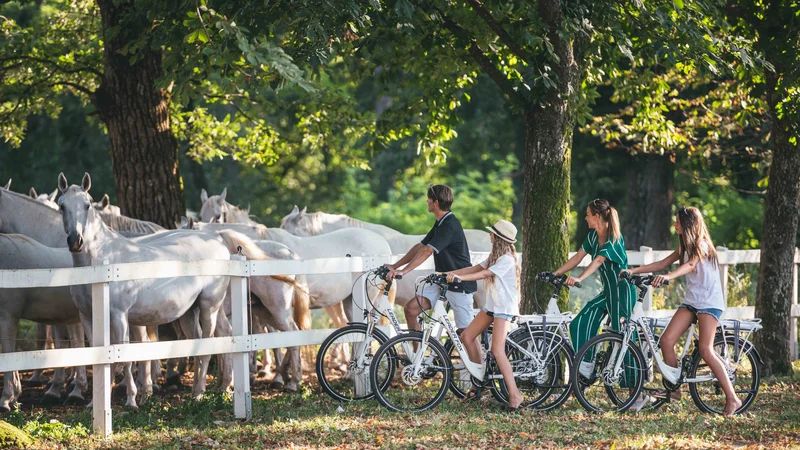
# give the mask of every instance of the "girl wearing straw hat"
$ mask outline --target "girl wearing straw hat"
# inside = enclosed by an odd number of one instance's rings
[[[461,334],[461,338],[470,355],[479,355],[478,364],[482,359],[482,352],[476,338],[493,323],[491,350],[509,390],[509,409],[516,410],[522,401],[522,397],[515,383],[511,366],[505,353],[506,338],[511,323],[519,314],[519,290],[520,270],[518,265],[514,246],[517,229],[511,222],[500,220],[487,229],[491,232],[492,249],[488,258],[479,264],[466,268],[446,273],[449,282],[481,280],[486,279],[487,300],[484,307]],[[480,400],[480,390],[474,386],[465,398],[469,400]]]

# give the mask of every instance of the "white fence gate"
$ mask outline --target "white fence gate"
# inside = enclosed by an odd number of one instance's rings
[[[118,264],[109,265],[107,261],[97,261],[92,267],[36,270],[0,270],[0,288],[50,287],[92,284],[92,314],[93,342],[90,348],[44,350],[1,354],[0,359],[0,372],[93,365],[93,431],[105,437],[110,436],[112,431],[111,402],[111,366],[116,363],[230,353],[234,355],[234,417],[241,419],[250,418],[252,411],[250,399],[248,352],[258,350],[320,344],[333,330],[323,329],[251,335],[248,326],[248,305],[247,278],[252,276],[318,274],[342,274],[355,280],[362,272],[396,260],[403,255],[294,260],[246,261],[242,257],[233,255],[230,261],[220,260]],[[153,279],[212,275],[231,277],[232,318],[233,336],[150,343],[130,343],[110,345],[109,283],[140,279]],[[726,286],[728,265],[746,263],[759,263],[760,250],[730,251],[719,247],[720,276]],[[794,358],[797,359],[797,318],[800,314],[798,303],[798,264],[800,260],[800,250],[796,250],[793,274],[792,335]],[[630,266],[644,265],[667,256],[671,251],[657,251],[644,247],[638,252],[628,252]],[[353,296],[354,320],[361,320],[360,312],[365,306],[363,276],[354,286]],[[739,307],[727,309],[725,316],[733,318],[753,318],[754,307]],[[669,316],[674,310],[652,310],[650,293],[644,306],[651,316]],[[473,253],[472,259],[475,264],[487,257],[487,253]],[[418,268],[422,270],[433,270],[433,265],[431,259]],[[589,261],[588,256],[580,265],[585,266]]]

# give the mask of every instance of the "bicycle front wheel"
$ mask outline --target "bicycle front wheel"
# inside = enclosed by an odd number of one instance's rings
[[[445,397],[452,378],[452,371],[448,354],[439,342],[430,338],[423,346],[423,335],[419,332],[410,332],[391,339],[381,346],[375,355],[370,370],[370,380],[376,397],[382,405],[393,411],[402,412],[415,412],[428,410],[437,405]],[[381,367],[392,366],[394,369],[385,389],[375,389],[383,381]]]
[[[622,342],[622,335],[615,333],[604,333],[591,339],[580,348],[575,358],[575,366],[572,371],[571,376],[573,390],[577,399],[586,410],[591,412],[626,411],[639,397],[642,391],[645,377],[646,363],[641,351],[634,342]],[[619,370],[615,368],[622,357]]]
[[[545,411],[557,408],[567,401],[571,392],[570,376],[573,358],[572,346],[559,335],[548,331],[520,329],[509,336],[508,341],[512,342],[507,353],[515,375],[515,381],[523,397],[523,406]],[[508,396],[508,391],[505,380],[501,380],[504,394]]]
[[[322,343],[318,352],[316,362],[316,371],[319,383],[323,391],[334,399],[346,402],[364,400],[372,398],[373,394],[370,388],[368,376],[373,356],[381,345],[387,341],[388,337],[378,329],[374,329],[372,335],[368,336],[366,332],[368,327],[364,324],[353,324],[335,331]],[[380,369],[381,375],[381,381],[378,385],[384,390],[394,368],[389,365],[385,365]],[[387,360],[385,364],[390,364],[392,360]]]
[[[736,411],[737,415],[748,409],[756,398],[760,385],[759,359],[755,349],[749,341],[740,340],[739,361],[735,362],[735,338],[729,335],[725,337],[719,336],[715,339],[714,351],[726,368],[732,368],[729,378],[736,393],[742,402],[742,406]],[[689,382],[689,388],[692,399],[696,405],[701,411],[709,413],[722,414],[726,403],[726,396],[719,382],[714,378],[703,382]],[[694,378],[711,378],[715,376],[708,365],[696,350],[689,368],[687,378],[690,380]]]

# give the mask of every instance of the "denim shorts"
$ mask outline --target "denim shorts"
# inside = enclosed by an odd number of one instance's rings
[[[481,308],[481,312],[482,311],[491,317],[505,320],[511,322],[515,322],[515,321],[518,316],[508,314],[500,313],[496,313],[488,311],[486,308]]]
[[[681,304],[678,309],[685,308],[696,315],[702,314],[706,314],[710,315],[714,317],[719,321],[723,313],[723,310],[715,308],[703,308],[699,309],[687,304]]]

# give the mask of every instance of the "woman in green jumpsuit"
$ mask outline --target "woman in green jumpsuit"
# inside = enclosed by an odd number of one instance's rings
[[[622,317],[629,318],[637,299],[636,288],[625,280],[619,280],[619,273],[628,267],[627,255],[624,246],[624,240],[620,232],[620,226],[617,211],[605,199],[596,199],[588,204],[586,211],[586,220],[591,230],[577,253],[555,272],[556,276],[562,274],[576,267],[588,253],[593,260],[578,277],[568,277],[566,284],[571,286],[582,281],[599,269],[603,288],[602,292],[589,301],[570,324],[571,338],[576,352],[590,339],[597,335],[600,325],[606,316],[610,315],[610,326],[613,331],[621,331],[620,321]],[[582,375],[589,378],[593,369],[593,362],[581,361],[578,369]]]

